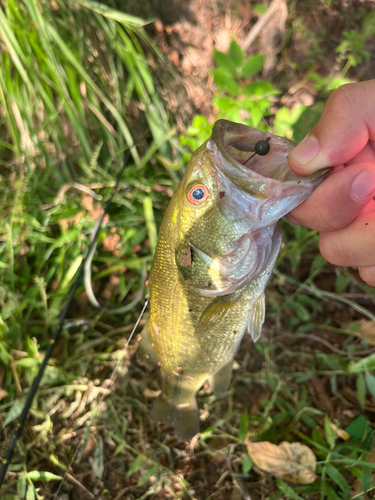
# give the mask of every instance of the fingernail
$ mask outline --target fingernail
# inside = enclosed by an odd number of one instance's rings
[[[374,196],[375,192],[375,170],[368,169],[363,171],[355,177],[352,183],[350,191],[352,197],[360,201],[365,201],[363,200],[369,199]]]
[[[294,149],[291,153],[290,156],[295,163],[302,166],[308,163],[318,154],[319,150],[319,144],[318,140],[314,135],[308,134]]]

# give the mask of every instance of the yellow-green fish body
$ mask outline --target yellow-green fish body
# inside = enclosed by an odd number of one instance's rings
[[[260,336],[265,311],[264,290],[272,272],[282,242],[277,221],[305,199],[320,180],[299,177],[290,170],[285,159],[293,145],[289,140],[220,119],[215,125],[211,138],[193,154],[184,176],[164,216],[149,281],[150,293],[150,316],[142,335],[140,355],[160,365],[162,380],[162,393],[155,403],[151,413],[151,419],[172,423],[179,436],[187,440],[199,431],[198,412],[195,395],[207,379],[216,392],[223,392],[229,386],[233,357],[246,330],[250,333],[255,342]],[[259,141],[269,142],[270,151],[267,155],[250,157]]]

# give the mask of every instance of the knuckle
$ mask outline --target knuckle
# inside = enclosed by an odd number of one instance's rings
[[[327,212],[327,208],[324,203],[320,204],[316,203],[310,211],[310,217],[311,223],[310,225],[313,229],[321,231],[334,231],[339,228],[336,219],[331,217],[333,216]]]
[[[356,85],[350,83],[344,85],[333,91],[328,100],[327,103],[329,102],[330,106],[340,111],[349,105],[351,107],[353,106],[357,96]]]

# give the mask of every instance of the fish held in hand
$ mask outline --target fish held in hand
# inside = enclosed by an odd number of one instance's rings
[[[233,357],[246,330],[255,342],[259,338],[265,314],[264,290],[272,272],[281,245],[281,236],[277,221],[305,200],[324,177],[324,171],[301,178],[290,169],[286,159],[295,143],[278,136],[224,120],[220,120],[214,125],[211,136],[192,156],[184,176],[166,211],[161,228],[149,281],[150,293],[150,315],[139,346],[139,358],[161,367],[162,393],[155,402],[150,416],[153,420],[172,424],[181,439],[189,439],[199,431],[199,423],[196,393],[207,379],[215,392],[225,392],[230,382]]]

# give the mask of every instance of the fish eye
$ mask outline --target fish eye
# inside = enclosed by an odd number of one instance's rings
[[[202,184],[196,184],[190,188],[187,194],[187,198],[190,203],[194,205],[199,205],[203,203],[207,199],[209,192],[208,194],[208,189]]]

